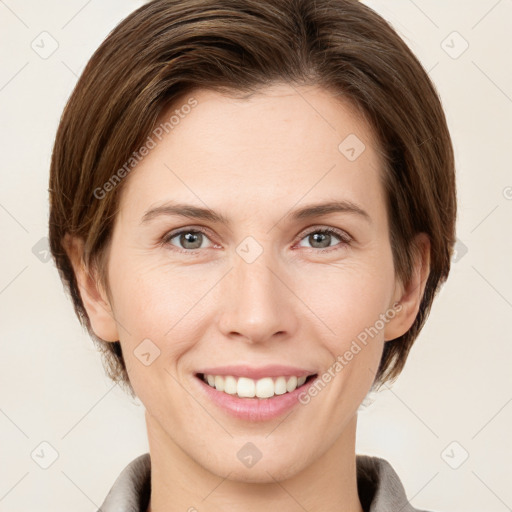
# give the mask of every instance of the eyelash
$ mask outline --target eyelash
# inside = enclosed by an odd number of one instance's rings
[[[322,228],[314,227],[301,236],[298,240],[298,242],[302,241],[305,238],[314,233],[329,234],[334,235],[340,239],[340,244],[320,249],[309,247],[304,248],[319,253],[330,252],[330,251],[343,249],[350,245],[352,239],[346,232],[330,227]],[[184,233],[201,233],[208,237],[208,232],[201,228],[186,228],[173,232],[166,233],[161,240],[161,244],[167,246],[171,246],[173,250],[191,255],[196,254],[203,249],[200,249],[189,250],[180,248],[170,243],[170,240]]]

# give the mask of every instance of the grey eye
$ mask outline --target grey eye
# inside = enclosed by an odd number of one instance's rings
[[[331,229],[318,229],[305,235],[301,242],[304,240],[308,240],[309,244],[309,247],[316,249],[324,249],[333,246],[337,245],[335,239],[344,244],[349,242],[349,240],[345,239],[342,235]]]
[[[194,230],[184,230],[173,234],[167,238],[166,242],[185,250],[194,250],[202,248],[204,241],[208,239],[205,234],[200,231]],[[178,239],[178,244],[171,241],[175,239]]]

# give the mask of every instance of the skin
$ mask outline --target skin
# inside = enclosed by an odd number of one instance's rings
[[[131,383],[144,406],[152,465],[151,512],[199,510],[213,512],[293,511],[362,512],[357,492],[355,449],[357,409],[371,388],[385,342],[406,333],[416,317],[428,274],[430,245],[424,234],[418,235],[419,251],[411,281],[402,284],[396,275],[391,251],[384,193],[380,180],[383,167],[372,131],[351,106],[318,87],[294,87],[280,83],[248,99],[235,99],[203,89],[192,94],[198,103],[128,176],[115,223],[108,267],[112,301],[94,278],[92,271],[80,265],[81,242],[68,238],[68,246],[82,292],[82,296],[95,333],[104,340],[121,342]],[[349,348],[353,340],[398,301],[402,308],[308,405],[297,405],[289,415],[254,424],[231,417],[198,392],[194,375],[201,367],[228,364],[262,365],[279,363],[299,366],[322,374]],[[209,221],[163,215],[141,224],[145,211],[170,199],[212,209],[231,219],[229,227]],[[368,213],[370,220],[350,212],[339,212],[293,222],[286,215],[298,207],[335,199],[353,201]],[[204,228],[206,232],[192,256],[193,244],[177,236],[160,244],[161,239],[179,228]],[[349,161],[337,147],[350,134],[355,134],[367,147],[355,161]],[[147,367],[135,356],[134,349],[147,337],[160,349],[160,355]],[[235,250],[248,235],[258,242],[264,252],[253,262],[248,264]],[[246,467],[236,456],[246,442],[255,444],[263,456],[253,467]],[[334,234],[322,244],[309,235],[330,226],[353,238],[348,244]]]

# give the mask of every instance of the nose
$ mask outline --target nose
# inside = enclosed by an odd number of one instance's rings
[[[282,265],[278,265],[270,250],[264,252],[254,261],[249,263],[237,255],[234,259],[234,267],[222,281],[221,304],[219,304],[220,317],[219,326],[225,336],[232,339],[239,338],[249,344],[262,343],[279,338],[284,339],[294,335],[297,327],[297,313],[295,309],[301,303],[293,293],[289,274]]]

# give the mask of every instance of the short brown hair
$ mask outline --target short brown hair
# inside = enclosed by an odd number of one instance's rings
[[[402,369],[412,345],[427,318],[435,293],[448,276],[455,235],[456,197],[453,148],[441,103],[435,88],[421,64],[389,24],[370,8],[354,0],[152,0],[131,14],[112,31],[90,59],[66,105],[59,126],[52,155],[49,186],[50,198],[49,236],[51,251],[63,282],[71,296],[77,316],[102,351],[108,376],[131,389],[119,342],[106,342],[95,336],[81,298],[73,268],[61,241],[66,233],[78,237],[84,241],[84,264],[97,269],[101,284],[109,291],[106,261],[113,225],[125,179],[99,200],[96,193],[147,139],[161,113],[182,95],[199,87],[229,94],[252,93],[276,83],[321,86],[345,98],[360,111],[377,136],[386,162],[384,176],[392,251],[397,275],[404,283],[409,280],[415,248],[412,242],[415,233],[426,232],[431,242],[430,271],[418,314],[410,330],[400,337],[386,342],[374,385],[396,378]]]

